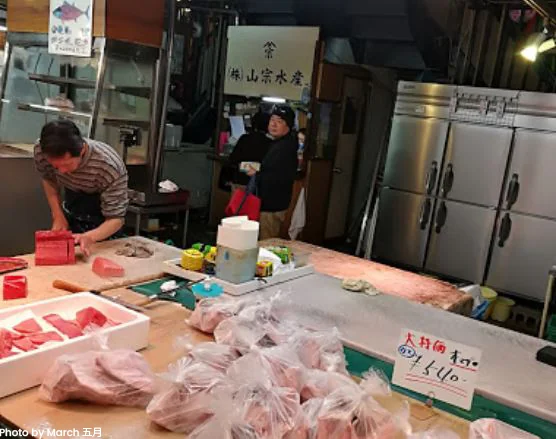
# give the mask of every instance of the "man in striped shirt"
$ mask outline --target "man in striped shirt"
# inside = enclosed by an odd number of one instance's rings
[[[35,146],[34,155],[36,167],[42,178],[43,187],[51,210],[53,221],[52,230],[70,230],[74,233],[76,244],[79,244],[83,253],[89,257],[92,244],[112,237],[122,228],[129,201],[128,196],[128,176],[125,164],[113,148],[98,141],[82,138],[78,128],[73,122],[66,120],[58,120],[46,124],[42,129],[39,143]],[[64,202],[60,201],[62,188],[64,192]]]

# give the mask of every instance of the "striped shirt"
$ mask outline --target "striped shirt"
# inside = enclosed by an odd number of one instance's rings
[[[78,169],[73,172],[64,174],[58,172],[47,160],[38,142],[34,149],[35,166],[43,179],[53,182],[59,187],[67,188],[75,192],[83,192],[89,194],[100,194],[102,215],[106,218],[121,218],[125,216],[129,202],[128,191],[128,178],[127,169],[122,159],[112,147],[99,141],[84,139],[89,147],[80,164]]]

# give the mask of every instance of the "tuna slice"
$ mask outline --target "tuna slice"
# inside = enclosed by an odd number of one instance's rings
[[[77,312],[76,319],[80,327],[83,329],[92,324],[99,327],[103,327],[107,322],[107,317],[99,311],[93,307],[87,307]]]
[[[14,346],[22,351],[26,352],[28,351],[35,350],[36,348],[29,338],[25,337],[13,341]]]
[[[14,352],[10,350],[11,351],[5,351],[1,352],[0,350],[0,359],[6,358],[9,357],[16,355],[17,355],[17,352]]]
[[[12,337],[10,332],[4,329],[0,329],[0,356],[4,354],[6,352],[11,351],[13,344],[13,342]]]
[[[75,338],[83,335],[82,329],[78,323],[74,321],[69,321],[62,318],[56,314],[50,314],[42,317],[43,319],[49,323],[62,333],[70,338]]]
[[[63,341],[63,338],[57,333],[52,331],[52,332],[37,333],[29,336],[29,340],[35,345],[41,345],[47,342],[54,341],[59,342]]]
[[[116,263],[108,259],[101,257],[97,257],[93,263],[93,272],[102,277],[120,277],[124,276],[125,271],[123,267]]]
[[[34,319],[29,319],[20,323],[13,328],[16,331],[25,334],[30,334],[40,332],[42,331],[42,329]]]

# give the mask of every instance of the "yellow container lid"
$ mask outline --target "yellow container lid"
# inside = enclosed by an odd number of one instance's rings
[[[482,286],[481,289],[481,293],[484,298],[489,301],[492,301],[496,299],[498,295],[497,292],[492,289],[491,288]]]

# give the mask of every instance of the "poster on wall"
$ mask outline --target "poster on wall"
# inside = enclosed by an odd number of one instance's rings
[[[319,38],[319,28],[315,27],[250,26],[229,26],[228,31],[228,45],[224,94],[257,97],[265,96],[282,98],[294,101],[303,101],[305,97],[309,96],[313,71],[316,44]]]
[[[92,52],[92,26],[93,0],[50,0],[50,9],[48,45],[48,50],[50,54],[65,55],[83,57],[90,57]]]

